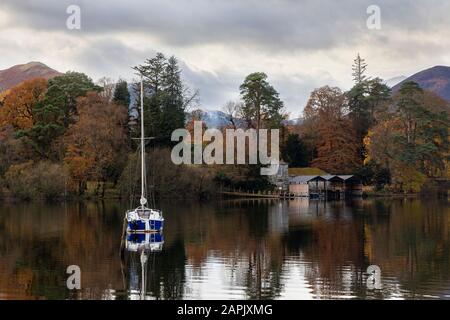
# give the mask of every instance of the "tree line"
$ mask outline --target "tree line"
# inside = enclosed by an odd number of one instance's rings
[[[13,195],[22,198],[53,198],[70,195],[84,196],[87,191],[103,198],[107,189],[115,189],[115,196],[130,196],[136,181],[136,156],[139,118],[143,115],[146,126],[146,136],[154,138],[148,142],[150,166],[148,173],[154,191],[158,196],[209,197],[219,185],[250,189],[271,189],[271,183],[259,173],[259,165],[228,166],[176,166],[170,162],[171,132],[184,127],[192,131],[194,120],[202,120],[204,114],[198,107],[198,93],[187,86],[182,78],[182,71],[177,59],[159,53],[134,68],[144,79],[144,114],[140,115],[140,82],[114,81],[104,78],[96,84],[85,73],[69,72],[49,80],[39,79],[28,80],[9,90],[0,98],[0,188]],[[354,87],[345,92],[338,88],[326,86],[314,90],[303,110],[303,117],[294,125],[290,122],[279,94],[263,72],[256,72],[247,76],[239,88],[240,100],[227,102],[223,109],[228,122],[221,130],[229,128],[280,129],[282,159],[292,167],[316,167],[333,174],[358,174],[366,184],[389,191],[418,192],[429,179],[449,176],[448,163],[448,103],[432,93],[422,89],[415,83],[406,81],[398,92],[392,92],[381,79],[366,76],[366,62],[358,54],[353,66]]]
[[[399,91],[393,92],[379,77],[371,78],[366,75],[367,64],[358,54],[353,66],[354,86],[346,93],[340,89],[326,86],[313,91],[303,112],[303,118],[300,124],[292,126],[285,147],[284,157],[292,163],[302,166],[314,166],[333,174],[355,174],[362,178],[364,184],[373,185],[379,190],[385,190],[391,192],[419,192],[427,181],[431,181],[436,178],[449,178],[449,142],[448,135],[449,121],[448,117],[449,103],[433,93],[422,89],[417,83],[409,81],[403,83]]]

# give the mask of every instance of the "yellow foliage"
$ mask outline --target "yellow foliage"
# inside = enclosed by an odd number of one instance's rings
[[[426,181],[426,176],[422,173],[415,169],[414,167],[405,165],[404,163],[395,163],[392,176],[392,180],[394,188],[408,192],[415,193],[419,192]]]

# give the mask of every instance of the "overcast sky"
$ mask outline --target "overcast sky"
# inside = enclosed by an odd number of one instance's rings
[[[351,64],[358,51],[369,63],[368,74],[386,79],[402,75],[408,75],[435,65],[450,65],[450,0],[387,0],[383,1],[347,0],[338,1],[304,0],[101,0],[0,0],[0,69],[31,61],[40,61],[59,71],[74,70],[84,72],[96,80],[102,77],[133,79],[131,68],[160,51],[167,55],[175,55],[182,63],[185,80],[189,86],[200,91],[200,105],[206,109],[220,109],[229,100],[238,99],[240,85],[247,74],[257,71],[267,72],[270,81],[278,91],[292,117],[299,116],[312,89],[325,85],[332,85],[347,89],[352,85]],[[81,8],[81,30],[70,30],[66,27],[67,7],[74,4]],[[381,30],[367,29],[367,7],[374,4],[381,8]]]

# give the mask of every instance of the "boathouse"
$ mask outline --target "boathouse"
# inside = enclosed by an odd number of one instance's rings
[[[293,194],[294,196],[299,197],[311,197],[320,196],[320,191],[324,188],[326,180],[320,176],[309,175],[307,176],[291,176],[289,180],[289,192]]]
[[[329,199],[341,199],[347,197],[362,196],[362,184],[360,180],[353,175],[320,175],[315,176],[289,176],[289,192],[298,197],[310,197],[312,198],[321,197]]]

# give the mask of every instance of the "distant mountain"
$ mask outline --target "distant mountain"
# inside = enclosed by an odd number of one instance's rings
[[[202,121],[206,124],[207,128],[221,128],[227,126],[231,124],[228,119],[227,115],[223,112],[218,110],[202,110],[203,114]],[[296,119],[291,119],[283,121],[283,125],[294,125],[302,123],[302,118],[294,118]],[[245,125],[243,118],[235,118],[234,120],[237,127]],[[187,116],[188,120],[189,120],[189,115]]]
[[[300,117],[298,118],[297,118],[285,120],[283,122],[284,125],[298,125],[302,124],[303,120],[304,119]]]
[[[49,67],[42,63],[38,62],[32,62],[20,65],[16,65],[8,69],[4,70],[0,70],[0,92],[7,90],[27,80],[35,78],[42,78],[49,79],[59,75],[61,75],[61,73]]]
[[[391,88],[408,78],[405,76],[399,76],[397,77],[396,77],[389,79],[384,82],[389,88]]]
[[[227,118],[227,116],[224,112],[216,110],[204,110],[203,118],[202,119],[205,123],[208,128],[220,128],[225,126],[230,125],[230,123]]]
[[[450,67],[444,66],[436,66],[429,69],[424,70],[417,73],[400,82],[392,88],[393,92],[398,91],[401,87],[401,85],[407,81],[413,81],[419,84],[421,88],[432,92],[449,102],[450,102]]]

